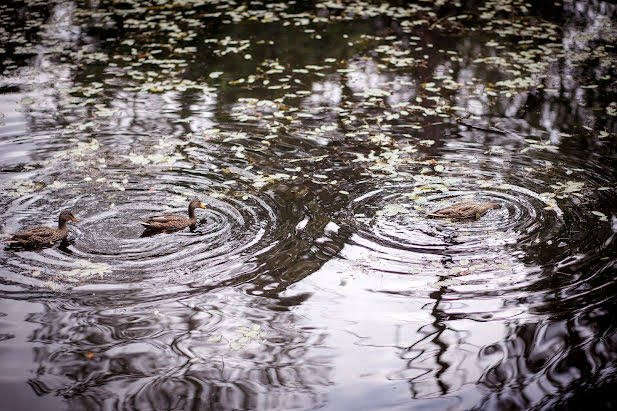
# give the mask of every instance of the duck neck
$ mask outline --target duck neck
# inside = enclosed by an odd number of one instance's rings
[[[195,206],[192,204],[190,204],[188,210],[189,218],[191,219],[195,219]]]
[[[67,220],[61,219],[59,219],[58,224],[58,228],[61,229],[65,229],[67,226]]]

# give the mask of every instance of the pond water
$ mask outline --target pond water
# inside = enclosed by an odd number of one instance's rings
[[[3,237],[32,225],[55,225],[60,211],[70,209],[81,222],[71,223],[68,243],[32,248],[0,246],[0,393],[10,409],[168,410],[185,409],[546,409],[615,406],[613,388],[617,382],[617,188],[617,5],[603,1],[432,1],[408,2],[330,1],[262,2],[194,0],[27,1],[0,5],[0,231]],[[144,236],[140,220],[169,210],[183,214],[194,196],[203,200],[195,229]],[[476,220],[427,219],[426,214],[459,201],[491,201],[502,205]]]

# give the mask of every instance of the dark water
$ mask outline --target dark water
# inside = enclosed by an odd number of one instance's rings
[[[71,225],[68,245],[28,249],[0,248],[0,392],[7,409],[139,410],[216,409],[570,409],[615,407],[613,389],[617,381],[617,247],[617,154],[617,6],[603,1],[513,2],[294,2],[186,1],[16,2],[0,7],[0,230],[5,235],[32,225],[54,225],[60,210],[69,209],[82,221]],[[184,213],[193,196],[205,202],[196,229],[143,237],[139,219],[168,210]],[[425,218],[426,213],[461,200],[492,201],[502,206],[477,220],[460,222]]]

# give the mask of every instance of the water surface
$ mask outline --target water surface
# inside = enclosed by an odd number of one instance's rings
[[[513,2],[289,2],[181,1],[21,2],[0,7],[0,211],[3,236],[32,225],[54,225],[61,210],[70,209],[82,221],[71,226],[68,244],[26,249],[0,248],[0,391],[11,409],[544,409],[612,406],[617,354],[616,309],[617,155],[617,13],[615,5],[604,1]],[[194,196],[206,203],[195,229],[142,237],[141,218],[167,211],[183,213]],[[459,201],[491,201],[502,206],[473,221],[426,219],[426,214]]]

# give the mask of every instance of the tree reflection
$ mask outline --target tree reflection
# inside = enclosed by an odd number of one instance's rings
[[[131,3],[60,3],[50,8],[19,7],[25,13],[41,12],[40,40],[28,30],[6,49],[24,70],[20,75],[41,83],[37,103],[10,117],[11,124],[26,124],[7,144],[20,160],[7,173],[30,170],[41,183],[41,194],[1,200],[6,216],[29,206],[80,201],[98,229],[110,220],[134,218],[148,202],[169,205],[170,199],[198,192],[219,201],[209,220],[219,222],[221,230],[188,237],[153,238],[153,243],[138,242],[129,225],[117,224],[94,235],[86,228],[76,244],[36,256],[52,282],[77,257],[106,260],[115,269],[113,279],[91,279],[92,285],[129,284],[140,291],[59,294],[43,302],[45,312],[27,318],[40,326],[33,334],[35,375],[28,383],[37,395],[62,395],[72,409],[314,408],[325,404],[334,369],[328,330],[294,313],[294,308],[311,304],[312,291],[295,292],[294,287],[338,257],[350,243],[367,255],[349,257],[351,269],[405,276],[407,281],[432,272],[426,255],[441,257],[436,289],[396,294],[432,300],[421,309],[432,316],[414,331],[413,341],[392,347],[405,366],[394,378],[407,381],[413,400],[460,395],[468,408],[549,408],[576,404],[589,386],[602,393],[614,380],[614,216],[598,229],[586,209],[613,211],[614,148],[600,140],[617,131],[617,123],[607,110],[615,99],[614,74],[615,5],[597,1],[534,4],[534,16],[523,2],[485,2],[452,2],[436,7],[393,1],[393,7],[349,2],[284,4],[160,2],[133,8]],[[508,215],[530,222],[472,232],[482,247],[466,250],[469,239],[452,228],[423,227],[417,211],[448,190],[498,191],[511,202]],[[393,195],[361,208],[363,200],[390,188],[407,201],[392,216],[383,212]],[[483,268],[456,271],[462,287],[443,285],[463,257]],[[2,253],[2,262],[23,271],[22,257]],[[468,185],[457,190],[442,183],[449,175]],[[379,213],[393,219],[374,229]],[[576,177],[588,192],[566,184]],[[20,139],[31,132],[36,135],[25,147]],[[319,32],[316,28],[330,19],[336,23]],[[6,85],[3,94],[22,92]],[[422,238],[405,243],[410,232]],[[57,180],[65,191],[49,189]],[[10,71],[11,61],[4,60],[0,67]]]
[[[70,409],[105,409],[109,408],[154,409],[190,409],[219,408],[248,409],[313,407],[323,403],[324,398],[320,391],[330,383],[329,351],[320,346],[323,338],[313,332],[302,331],[302,321],[291,313],[271,309],[272,300],[247,296],[235,292],[211,293],[136,304],[129,295],[97,293],[97,297],[84,296],[88,300],[69,299],[46,305],[46,311],[27,320],[41,324],[29,339],[37,344],[33,359],[38,365],[36,376],[28,382],[37,395],[53,394],[64,396]],[[261,325],[264,335],[252,342],[233,344],[240,337],[234,329],[247,324],[247,320]],[[103,304],[108,308],[97,310]]]
[[[489,393],[479,407],[484,408],[497,408],[512,407],[519,408],[544,407],[548,409],[559,408],[576,408],[584,403],[588,406],[610,407],[612,403],[611,397],[605,389],[614,382],[612,366],[616,358],[615,299],[577,312],[568,319],[517,325],[513,324],[511,328],[511,334],[502,342],[484,347],[480,353],[481,357],[499,352],[502,359],[493,363],[478,382],[489,389]],[[562,396],[562,392],[569,392],[567,396]]]

